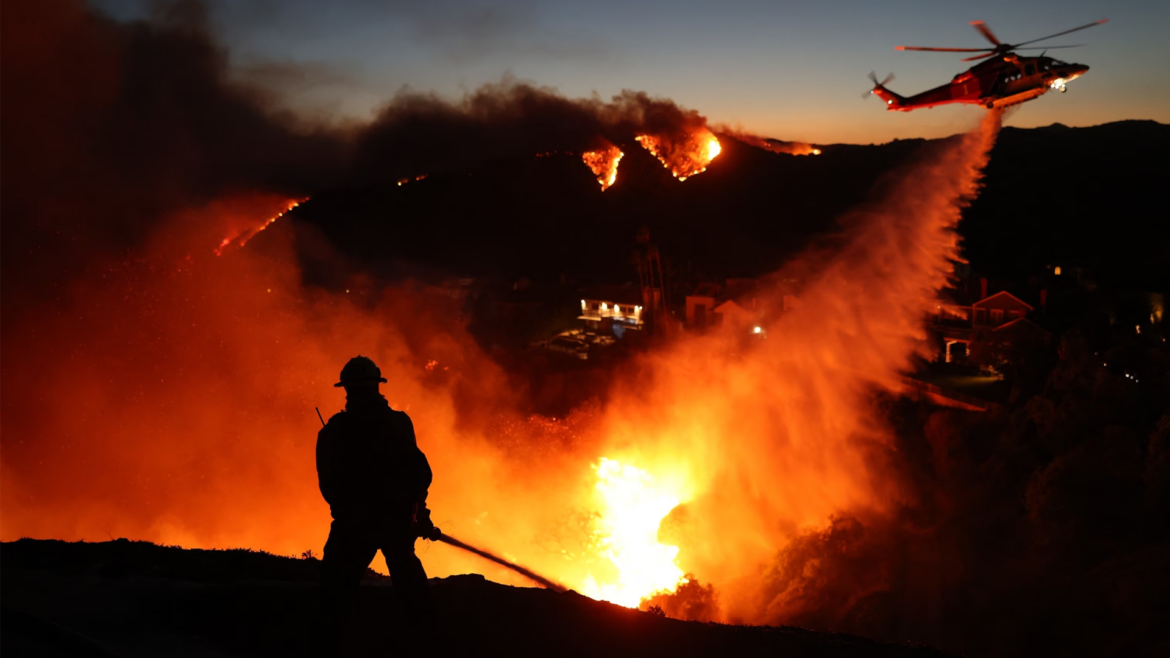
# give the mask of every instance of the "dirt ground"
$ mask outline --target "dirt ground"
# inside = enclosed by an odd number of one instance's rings
[[[933,649],[879,643],[852,636],[781,627],[746,627],[678,621],[589,599],[578,594],[499,585],[474,574],[431,580],[437,617],[430,628],[403,622],[390,579],[371,573],[361,589],[345,650],[332,646],[322,648],[320,608],[316,585],[320,562],[245,551],[187,550],[124,540],[92,544],[23,539],[0,547],[3,589],[2,649],[5,656],[194,656],[384,655],[397,648],[431,655],[586,656],[632,656],[791,655],[824,657],[949,656]]]

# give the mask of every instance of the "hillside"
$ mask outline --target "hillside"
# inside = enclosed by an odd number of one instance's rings
[[[242,550],[215,551],[189,550],[124,540],[94,543],[23,539],[0,546],[3,574],[3,655],[104,656],[265,656],[310,655],[316,625],[315,584],[320,563]],[[852,636],[785,628],[732,626],[679,621],[592,600],[577,594],[499,585],[472,574],[431,580],[439,614],[439,631],[421,638],[396,625],[394,592],[387,579],[371,572],[360,593],[357,643],[371,655],[385,655],[388,644],[404,638],[419,641],[429,655],[590,656],[627,656],[796,655],[812,657],[922,657],[950,655],[935,650],[879,643]]]
[[[320,192],[292,215],[302,230],[320,231],[364,271],[391,278],[424,272],[554,278],[561,274],[588,280],[621,280],[631,276],[627,259],[635,232],[644,224],[678,273],[707,273],[713,276],[755,276],[771,271],[805,246],[811,237],[834,230],[838,217],[867,200],[871,191],[933,141],[905,140],[879,145],[828,145],[821,156],[774,154],[723,135],[723,150],[704,173],[679,184],[638,145],[624,145],[617,183],[604,193],[576,154],[553,153],[521,160],[497,161],[471,171],[440,173],[411,183],[339,188]],[[967,211],[960,227],[973,267],[992,277],[1023,277],[1056,262],[1089,267],[1104,281],[1137,289],[1164,289],[1170,265],[1170,234],[1158,181],[1170,179],[1170,166],[1162,155],[1170,148],[1170,127],[1150,121],[1128,121],[1086,128],[1003,129],[992,156],[983,193]],[[337,262],[329,260],[318,269],[332,272]],[[312,263],[320,254],[304,254]]]

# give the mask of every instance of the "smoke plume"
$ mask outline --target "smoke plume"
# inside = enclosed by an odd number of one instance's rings
[[[610,148],[614,144],[630,149],[638,136],[650,135],[680,149],[696,131],[706,131],[706,119],[695,111],[683,109],[670,100],[653,98],[643,92],[625,91],[606,102],[597,97],[586,99],[567,99],[552,89],[505,78],[501,83],[482,86],[456,103],[430,94],[402,90],[382,109],[373,123],[364,130],[358,142],[355,166],[362,176],[371,176],[378,180],[393,180],[406,176],[467,169],[487,161],[531,156],[535,153],[554,151],[579,153]]]
[[[116,252],[136,243],[165,213],[206,202],[232,191],[264,191],[294,195],[333,179],[343,160],[343,144],[332,134],[271,112],[269,100],[259,91],[229,82],[227,54],[210,37],[200,6],[189,2],[163,6],[155,21],[120,24],[98,14],[76,0],[8,5],[3,28],[3,157],[6,171],[2,206],[4,218],[4,291],[6,319],[26,302],[55,295],[66,277],[75,276],[93,254]]]

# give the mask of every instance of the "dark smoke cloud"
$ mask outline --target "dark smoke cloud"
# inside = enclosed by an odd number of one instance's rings
[[[337,135],[270,112],[271,101],[258,90],[229,82],[227,53],[210,36],[201,4],[181,3],[161,6],[152,21],[119,24],[76,1],[6,3],[3,25],[2,84],[4,194],[2,200],[5,315],[10,315],[17,300],[45,296],[96,253],[115,251],[134,244],[165,212],[209,200],[231,190],[258,190],[296,195],[333,179],[344,160],[344,142]]]
[[[695,111],[682,108],[670,100],[653,98],[643,92],[624,91],[606,103],[598,97],[587,99],[567,99],[554,90],[506,78],[501,83],[484,86],[455,103],[432,94],[403,90],[380,112],[375,122],[364,130],[357,147],[356,168],[365,175],[385,176],[388,181],[400,177],[466,168],[485,160],[530,156],[534,153],[557,150],[578,152],[601,147],[603,139],[629,148],[637,134],[677,136],[706,125],[706,119]]]
[[[158,219],[171,211],[203,203],[234,191],[272,192],[300,198],[347,179],[367,183],[390,182],[398,178],[467,168],[486,161],[553,150],[579,151],[598,147],[605,140],[629,146],[641,132],[677,137],[707,122],[699,113],[629,90],[611,100],[563,98],[554,90],[508,79],[482,88],[457,101],[406,90],[396,94],[369,126],[346,127],[314,125],[279,109],[278,100],[261,90],[273,79],[316,79],[322,72],[288,63],[253,64],[244,77],[260,84],[246,85],[231,75],[228,54],[210,33],[204,6],[194,1],[159,5],[150,20],[120,24],[73,0],[7,6],[3,31],[4,290],[8,315],[21,299],[44,298],[81,269],[94,253],[115,253],[136,243]]]

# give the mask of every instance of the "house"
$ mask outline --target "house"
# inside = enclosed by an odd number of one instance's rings
[[[965,361],[972,341],[978,332],[986,330],[1005,333],[1010,335],[1024,333],[1049,336],[1049,332],[1027,317],[1035,308],[1006,290],[987,295],[987,281],[983,278],[980,282],[980,299],[972,302],[962,290],[947,291],[939,302],[929,322],[932,331],[942,346],[937,359],[948,363]],[[1046,299],[1046,292],[1042,290],[1040,294],[1042,305]]]
[[[712,327],[726,328],[735,331],[743,331],[761,333],[762,316],[758,290],[758,282],[753,279],[734,279],[728,278],[724,286],[712,283],[703,283],[698,285],[692,294],[686,297],[686,318],[687,326],[696,332],[703,332]]]
[[[715,323],[714,310],[722,291],[722,287],[714,283],[703,283],[698,285],[692,294],[686,296],[686,322],[688,326],[701,329]]]
[[[578,319],[582,320],[587,331],[602,333],[611,333],[620,338],[626,330],[643,330],[644,326],[642,291],[634,285],[626,286],[605,286],[583,290],[581,302],[581,314]]]
[[[714,308],[714,312],[718,320],[718,324],[724,328],[742,332],[751,331],[760,326],[760,318],[755,309],[755,297],[748,300],[742,300],[738,302],[734,299],[728,299]],[[743,302],[751,303],[751,307],[744,307]]]

